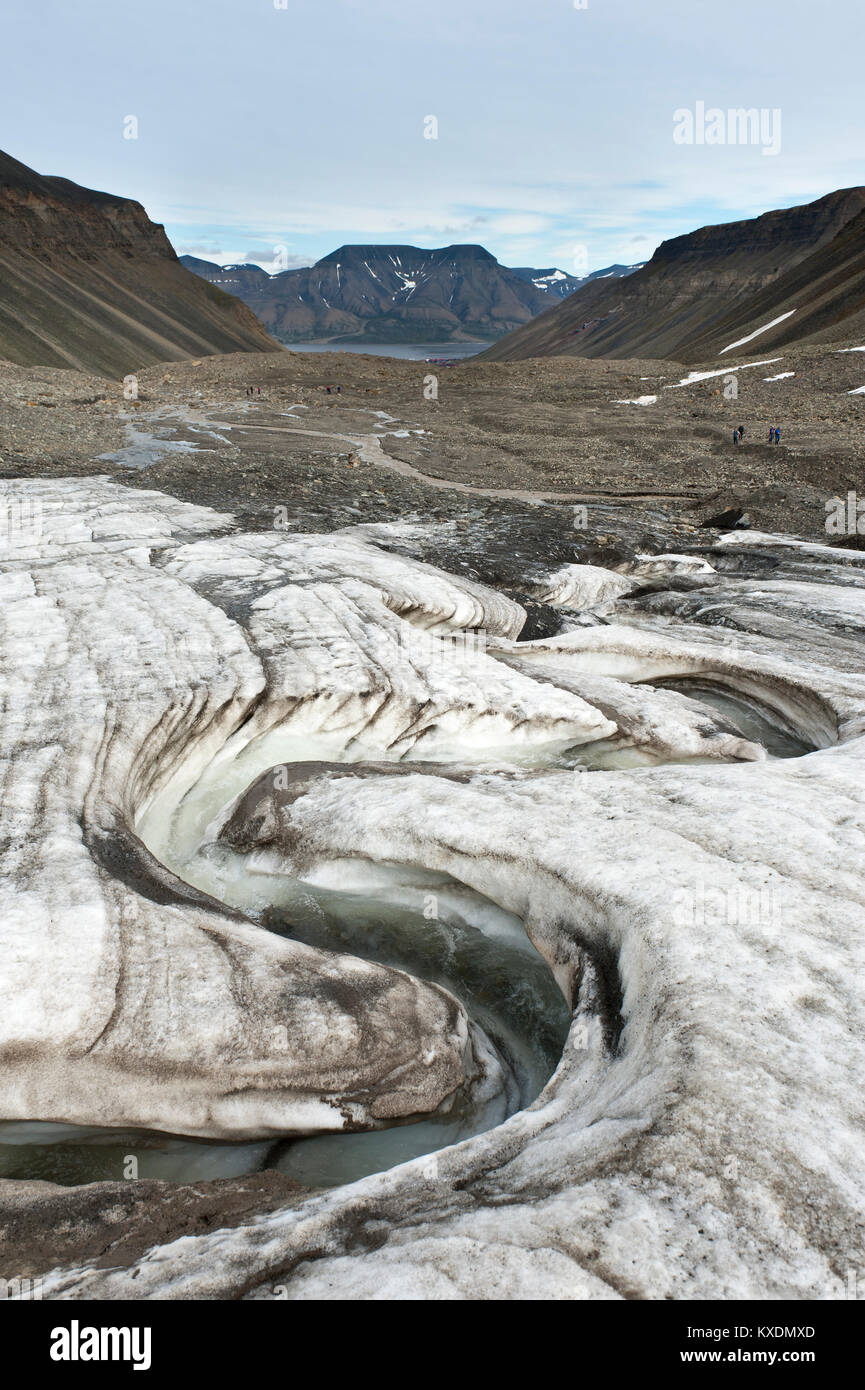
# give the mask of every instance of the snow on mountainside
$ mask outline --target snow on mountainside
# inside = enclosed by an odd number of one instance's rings
[[[643,263],[632,265],[617,264],[582,275],[570,275],[558,269],[550,269],[540,270],[528,268],[515,268],[513,273],[532,283],[538,288],[544,290],[553,297],[565,299],[582,286],[597,279],[608,278],[624,278],[643,268]]]
[[[495,339],[532,319],[554,301],[568,296],[590,277],[575,277],[558,269],[506,268],[481,246],[463,245],[427,250],[411,246],[343,246],[314,265],[273,274],[254,264],[222,266],[187,256],[180,258],[187,268],[247,303],[273,334],[284,342],[362,337],[369,341]],[[629,274],[631,267],[614,267],[594,274]]]
[[[645,266],[623,280],[600,277],[580,286],[574,295],[486,351],[489,360],[518,360],[542,356],[667,358],[676,361],[708,361],[724,352],[733,354],[759,338],[761,351],[798,343],[837,341],[860,333],[865,326],[865,186],[839,190],[810,204],[769,212],[751,220],[706,227],[663,243]]]

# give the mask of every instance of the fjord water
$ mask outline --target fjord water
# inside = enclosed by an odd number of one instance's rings
[[[364,343],[358,339],[344,342],[293,342],[284,344],[294,353],[351,353],[414,360],[460,360],[474,356],[490,346],[490,342],[412,343]]]

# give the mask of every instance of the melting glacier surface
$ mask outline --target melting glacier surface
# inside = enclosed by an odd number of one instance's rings
[[[350,954],[403,971],[453,992],[500,1054],[509,1081],[504,1093],[476,1097],[472,1105],[459,1101],[448,1112],[367,1132],[347,1132],[247,1142],[224,1142],[149,1131],[104,1129],[38,1122],[0,1123],[0,1178],[40,1179],[66,1185],[133,1177],[192,1182],[275,1169],[310,1187],[336,1186],[437,1151],[493,1127],[537,1099],[559,1063],[571,1020],[570,1009],[545,961],[533,947],[519,919],[449,876],[401,865],[353,860],[331,862],[300,879],[262,855],[242,855],[213,840],[212,827],[226,807],[267,768],[299,761],[420,761],[355,743],[346,748],[337,736],[297,737],[275,729],[235,750],[229,747],[194,775],[190,790],[170,782],[147,810],[137,830],[153,854],[183,880],[238,910],[267,930],[319,949]],[[700,701],[776,758],[799,757],[813,746],[757,703],[689,676],[651,683]],[[637,768],[659,761],[645,750],[598,741],[570,748],[561,742],[459,753],[465,765],[569,767],[584,772]]]
[[[217,815],[260,773],[275,764],[320,757],[334,759],[340,746],[332,739],[296,739],[273,732],[254,740],[233,758],[216,758],[183,797],[171,783],[150,807],[138,829],[148,848],[183,880],[239,910],[265,929],[320,949],[350,954],[405,971],[454,993],[496,1049],[505,1067],[506,1090],[458,1100],[447,1112],[373,1131],[232,1143],[133,1130],[102,1129],[37,1122],[0,1124],[0,1177],[38,1179],[69,1185],[131,1177],[192,1182],[275,1169],[312,1188],[339,1185],[433,1152],[494,1127],[538,1097],[559,1063],[572,1014],[548,965],[532,945],[519,919],[443,873],[355,860],[328,864],[305,880],[214,842],[208,831]],[[357,748],[354,759],[370,753]]]

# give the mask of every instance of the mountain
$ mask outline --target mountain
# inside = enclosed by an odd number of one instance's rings
[[[663,243],[644,267],[625,279],[597,279],[580,287],[573,295],[481,354],[487,360],[514,360],[551,355],[592,357],[697,360],[774,350],[787,344],[829,340],[865,329],[865,187],[837,191],[807,205],[767,213],[755,219],[707,227]]]
[[[514,268],[513,273],[521,278],[532,282],[537,288],[545,290],[550,296],[563,299],[569,296],[584,284],[599,278],[623,278],[642,268],[642,264],[629,266],[616,264],[583,276],[571,276],[558,269],[538,270],[527,268]]]
[[[221,266],[184,255],[180,260],[190,270],[243,300],[281,342],[362,338],[369,342],[476,340],[496,338],[525,323],[582,282],[560,270],[507,269],[480,245],[456,245],[433,250],[401,245],[384,246],[344,246],[309,267],[271,274],[250,264]]]
[[[71,367],[117,377],[154,362],[236,351],[273,351],[278,347],[245,305],[190,273],[180,264],[161,226],[150,221],[139,202],[84,188],[64,178],[41,175],[0,151],[0,357],[18,364]]]

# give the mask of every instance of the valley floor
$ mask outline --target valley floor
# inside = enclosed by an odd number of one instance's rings
[[[514,364],[463,363],[448,367],[347,354],[239,354],[148,369],[139,374],[139,401],[123,401],[118,384],[72,372],[0,366],[0,477],[91,473],[94,468],[131,486],[155,487],[236,513],[246,526],[271,525],[276,506],[312,529],[406,515],[458,520],[467,508],[566,546],[577,540],[584,551],[608,545],[611,506],[626,523],[638,500],[682,535],[725,511],[745,512],[753,528],[824,537],[827,500],[862,487],[863,430],[865,353],[793,348],[763,365],[698,368],[706,377],[682,386],[695,369],[666,363],[554,359]],[[384,455],[407,466],[402,476],[391,467],[346,466],[359,440],[379,434]],[[574,503],[588,508],[583,528],[574,528]],[[146,447],[152,436],[175,443],[166,451]],[[780,447],[765,442],[774,424],[783,430]],[[524,497],[561,505],[525,509]],[[732,432],[743,425],[745,444],[734,446]]]

